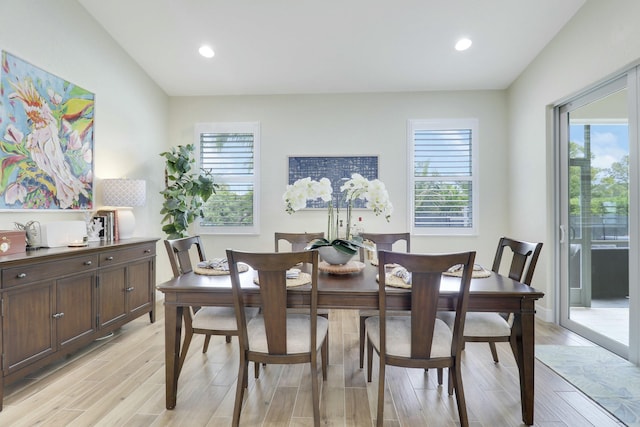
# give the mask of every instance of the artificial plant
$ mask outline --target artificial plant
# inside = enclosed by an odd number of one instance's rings
[[[165,198],[160,212],[163,216],[161,223],[165,225],[161,229],[167,234],[169,239],[187,237],[189,226],[199,217],[203,217],[203,207],[212,194],[215,194],[218,187],[214,182],[210,171],[201,168],[197,169],[195,158],[195,148],[193,144],[174,146],[168,151],[159,154],[166,159],[165,174],[165,189],[160,192]]]

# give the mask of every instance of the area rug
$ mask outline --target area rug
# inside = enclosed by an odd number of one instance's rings
[[[640,426],[640,368],[626,360],[600,347],[591,346],[535,345],[536,358],[565,379],[625,424],[629,426]]]

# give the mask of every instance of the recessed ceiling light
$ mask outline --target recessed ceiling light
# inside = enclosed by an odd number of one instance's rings
[[[458,51],[462,51],[466,50],[472,45],[472,41],[470,39],[466,38],[462,38],[456,43],[455,48]]]
[[[199,50],[200,55],[201,55],[206,58],[210,58],[214,57],[215,54],[213,50],[210,46],[204,45],[200,47]]]

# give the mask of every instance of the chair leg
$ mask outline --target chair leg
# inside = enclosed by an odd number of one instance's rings
[[[369,340],[367,340],[367,382],[371,382],[372,378],[372,366],[373,350],[373,346]]]
[[[491,342],[488,342],[494,362],[497,363],[499,362],[498,357],[496,346],[494,342],[490,341]]]
[[[312,352],[311,357],[311,369],[312,391],[313,416],[314,426],[319,427],[320,425],[319,398],[319,388],[317,372],[317,352]]]
[[[453,379],[451,373],[451,372],[453,368],[449,368],[448,385],[448,393],[449,395],[453,395],[454,389]]]
[[[327,375],[328,353],[328,341],[326,337],[321,347],[321,365],[322,371],[323,381],[327,381]]]
[[[443,383],[443,368],[437,368],[437,379],[438,385],[442,385]]]
[[[364,353],[366,336],[365,334],[366,330],[365,324],[366,318],[365,316],[359,316],[360,322],[359,329],[360,339],[359,344],[360,348],[359,359],[359,366],[361,370],[363,368],[364,360],[363,362],[364,357]]]
[[[207,352],[208,350],[209,342],[210,344],[211,335],[207,334],[205,337],[203,348],[203,354]]]
[[[456,401],[459,414],[460,422],[462,427],[468,426],[469,424],[466,407],[464,392],[462,382],[460,361],[456,360],[454,366],[449,368],[450,377],[452,377],[454,385],[456,397]]]
[[[178,369],[178,374],[180,373],[183,365],[186,359],[186,358],[193,335],[193,331],[189,328],[185,328],[185,336],[184,340],[180,354]]]
[[[226,343],[230,343],[231,341],[231,336],[227,335],[228,336],[225,336]]]
[[[254,362],[254,378],[257,379],[259,378],[260,368],[260,363],[258,362]]]
[[[383,355],[379,355],[380,363],[379,371],[378,388],[377,414],[376,425],[379,427],[383,427],[384,415],[383,416],[384,408],[384,400],[385,378],[385,363]],[[367,345],[371,345],[370,343]]]
[[[325,341],[327,344],[329,341],[329,329],[328,327]],[[319,314],[318,316],[326,318],[328,321],[329,317],[328,313],[326,314]],[[326,362],[328,365],[329,361],[329,353],[327,348],[326,355]]]
[[[237,427],[239,424],[240,414],[241,412],[245,388],[247,387],[248,379],[247,373],[248,369],[248,361],[245,357],[242,350],[241,351],[240,360],[237,383],[236,394],[233,413],[232,426]]]

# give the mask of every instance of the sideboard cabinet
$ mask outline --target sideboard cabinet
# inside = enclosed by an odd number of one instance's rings
[[[70,353],[98,338],[106,336],[114,330],[145,313],[149,313],[151,323],[155,321],[155,277],[156,239],[135,238],[109,243],[95,243],[79,248],[51,248],[0,257],[0,348],[2,377],[0,383],[0,411],[4,386],[17,380],[49,363]]]

